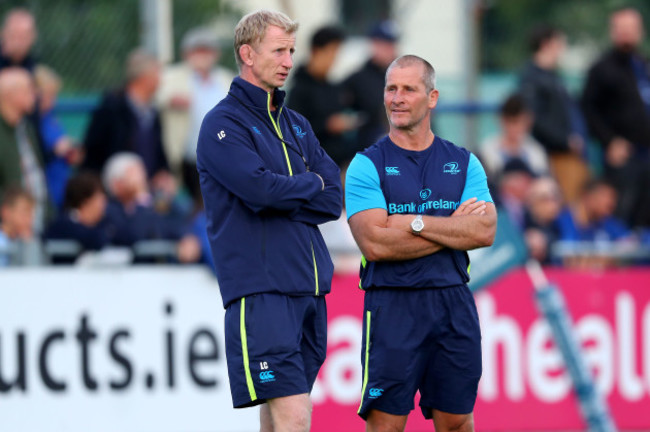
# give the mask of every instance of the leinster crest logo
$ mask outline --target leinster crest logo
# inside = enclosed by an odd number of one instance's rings
[[[300,126],[295,124],[291,126],[294,130],[294,131],[298,138],[303,138],[307,133],[308,132],[304,132]]]
[[[460,173],[460,169],[458,167],[458,163],[456,162],[449,162],[443,165],[443,173],[446,173],[454,175]]]

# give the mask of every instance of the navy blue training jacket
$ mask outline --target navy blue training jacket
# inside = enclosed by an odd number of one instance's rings
[[[330,292],[333,264],[317,225],[338,218],[342,209],[342,192],[339,169],[320,146],[307,120],[299,114],[283,106],[285,92],[276,89],[272,94],[236,76],[227,96],[205,116],[201,127],[197,150],[197,164],[206,211],[208,234],[224,307],[237,299],[257,293],[280,293],[290,295],[323,295]],[[278,109],[271,111],[269,107],[275,105]]]

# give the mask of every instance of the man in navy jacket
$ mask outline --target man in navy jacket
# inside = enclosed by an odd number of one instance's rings
[[[261,405],[261,430],[309,431],[311,406],[309,394],[326,353],[326,311],[324,295],[330,291],[333,265],[318,227],[321,223],[339,218],[342,207],[342,193],[338,168],[320,146],[310,125],[304,117],[283,106],[285,93],[279,89],[284,83],[292,66],[297,24],[281,13],[260,10],[243,17],[235,29],[235,51],[241,74],[233,80],[229,93],[203,120],[197,148],[197,165],[206,209],[208,234],[226,314],[225,326],[228,369],[234,408]]]

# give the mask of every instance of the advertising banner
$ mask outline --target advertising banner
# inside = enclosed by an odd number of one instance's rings
[[[524,270],[515,270],[477,293],[476,300],[481,322],[483,349],[483,370],[475,412],[476,430],[487,431],[585,430],[586,426],[581,417],[570,379],[562,364],[562,358],[553,341],[550,329],[535,307],[533,287]],[[548,276],[563,292],[588,364],[594,374],[597,387],[608,403],[619,430],[650,429],[650,300],[650,269],[630,269],[601,272],[572,272],[559,269],[547,271]],[[363,293],[356,288],[356,276],[339,277],[328,304],[330,316],[328,357],[319,377],[315,400],[313,431],[363,431],[363,423],[357,416],[361,378],[360,355],[360,336],[352,337],[352,332],[361,333],[362,323]],[[410,416],[406,430],[411,432],[432,430],[431,422],[424,421],[416,402],[416,408]]]
[[[233,410],[227,377],[223,333],[223,309],[215,278],[205,269],[147,267],[114,269],[3,269],[0,273],[0,431],[25,431],[155,431],[159,432],[202,431],[248,432],[260,429],[256,410]]]
[[[223,311],[216,282],[208,272],[198,268],[139,267],[124,269],[12,269],[0,271],[0,429],[10,431],[189,431],[251,432],[259,429],[257,409],[233,410],[229,391],[223,336]],[[585,430],[571,384],[552,339],[550,329],[535,308],[533,287],[523,270],[514,270],[476,294],[483,336],[483,372],[475,412],[476,430],[487,431]],[[620,430],[650,430],[650,269],[637,268],[596,273],[546,270],[550,280],[562,290],[587,362]],[[336,275],[329,299],[328,354],[313,391],[314,408],[312,426],[314,432],[364,431],[364,423],[357,415],[361,383],[361,345],[363,298],[356,275]],[[433,427],[420,414],[417,404],[408,421],[407,432],[430,431]]]

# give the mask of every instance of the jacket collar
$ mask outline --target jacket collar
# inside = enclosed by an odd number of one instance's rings
[[[268,100],[268,92],[261,88],[237,76],[234,79],[228,92],[238,99],[254,108],[262,109],[266,111]],[[275,105],[278,109],[283,106],[285,98],[286,92],[276,88],[273,94],[272,104]]]

